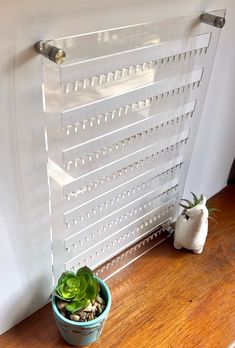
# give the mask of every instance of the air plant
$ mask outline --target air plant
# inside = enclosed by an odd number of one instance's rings
[[[191,201],[187,199],[181,199],[181,201],[185,202],[189,205],[187,205],[180,203],[179,205],[186,210],[184,212],[186,218],[188,219],[189,218],[187,214],[187,210],[193,208],[198,205],[202,203],[203,201],[203,197],[202,193],[198,198],[195,193],[191,192],[191,193],[193,197],[193,201]],[[219,209],[208,207],[206,204],[206,207],[208,211],[209,218],[217,223],[213,216],[215,212],[219,212],[220,211]]]
[[[98,281],[94,276],[92,271],[87,267],[81,267],[76,273],[68,271],[62,274],[58,281],[57,285],[54,292],[56,297],[63,301],[68,302],[65,307],[68,312],[73,313],[86,308],[91,304],[91,302],[97,298],[99,291],[99,285]]]

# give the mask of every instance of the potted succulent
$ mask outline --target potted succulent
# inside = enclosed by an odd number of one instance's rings
[[[111,296],[109,288],[104,281],[94,276],[92,271],[87,266],[79,269],[76,273],[72,272],[66,272],[61,275],[52,296],[52,308],[54,317],[58,328],[63,338],[70,344],[74,346],[86,346],[96,341],[100,335],[105,321],[108,315],[111,305]]]
[[[195,253],[198,254],[202,253],[206,239],[208,231],[208,219],[209,217],[214,220],[210,215],[214,212],[219,210],[218,209],[212,208],[208,208],[206,205],[206,197],[201,194],[199,198],[192,192],[193,197],[193,201],[185,199],[180,200],[187,203],[187,205],[181,203],[180,206],[184,208],[184,209],[177,219],[175,227],[174,240],[174,247],[177,249],[185,248],[191,250]]]

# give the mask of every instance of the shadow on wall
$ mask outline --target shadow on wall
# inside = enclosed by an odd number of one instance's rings
[[[235,184],[235,158],[232,164],[228,179],[227,184]]]

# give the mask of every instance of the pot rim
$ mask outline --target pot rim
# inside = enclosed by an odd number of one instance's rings
[[[59,311],[56,304],[56,297],[53,293],[52,300],[52,308],[56,316],[63,321],[71,325],[71,324],[76,326],[83,327],[89,326],[97,324],[102,320],[106,318],[110,309],[112,300],[111,298],[111,294],[109,288],[105,282],[101,279],[97,277],[94,278],[98,279],[100,285],[103,291],[105,291],[107,295],[107,302],[106,307],[104,311],[101,315],[96,318],[86,322],[79,322],[73,321],[64,317]]]

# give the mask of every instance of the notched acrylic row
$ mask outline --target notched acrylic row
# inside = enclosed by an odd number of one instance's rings
[[[118,204],[122,206],[126,199],[129,201],[136,199],[136,194],[141,191],[141,192],[145,192],[144,190],[148,189],[155,186],[161,182],[167,182],[169,176],[176,174],[178,170],[182,167],[183,162],[181,162],[168,169],[152,177],[146,181],[141,182],[135,186],[132,186],[126,190],[123,191],[117,195],[111,196],[113,197],[109,199],[89,210],[78,216],[73,217],[69,219],[69,214],[66,215],[65,220],[65,224],[68,231],[72,225],[74,226],[78,225],[80,229],[82,224],[93,217],[99,217],[100,213],[106,215],[106,210]]]
[[[177,179],[171,182],[173,183],[168,184],[169,188],[162,192],[158,194],[150,193],[153,198],[144,200],[144,197],[134,203],[132,208],[124,207],[125,213],[122,214],[115,212],[114,217],[109,218],[107,222],[101,225],[99,228],[95,229],[91,232],[86,231],[82,232],[81,231],[65,240],[65,249],[67,252],[71,252],[71,248],[75,249],[82,246],[86,248],[92,243],[96,243],[103,239],[108,237],[127,224],[128,219],[128,224],[145,215],[155,208],[160,203],[162,199],[170,195],[177,190],[178,186]]]
[[[116,150],[121,150],[141,141],[145,138],[153,137],[157,135],[159,131],[160,131],[164,128],[173,126],[176,124],[185,122],[188,118],[193,116],[193,111],[191,111],[166,121],[151,127],[151,128],[146,129],[141,132],[137,133],[119,141],[119,142],[108,145],[105,147],[97,150],[82,157],[76,158],[64,163],[63,165],[66,170],[69,171],[73,168],[81,167],[87,164],[101,159],[106,156],[115,154]]]
[[[156,228],[157,225],[169,220],[175,205],[174,200],[171,200],[170,202],[159,208],[159,207],[150,212],[132,224],[112,235],[105,240],[101,241],[97,249],[97,245],[93,246],[89,249],[70,260],[65,263],[66,270],[75,270],[83,265],[87,265],[93,268],[97,267],[115,254],[116,252],[120,250],[125,246],[139,239],[144,237],[144,235],[150,233],[153,228]]]
[[[64,88],[65,94],[75,93],[82,89],[83,90],[92,87],[92,88],[116,81],[120,81],[125,79],[134,77],[134,75],[141,72],[145,72],[148,70],[155,69],[159,66],[177,62],[183,60],[190,59],[195,56],[207,53],[207,47],[187,52],[183,52],[177,55],[167,57],[154,61],[147,62],[119,70],[106,74],[102,74],[99,76],[95,76],[91,78],[86,78],[80,81],[68,82]]]
[[[84,186],[80,187],[74,191],[69,192],[64,194],[64,198],[67,200],[76,199],[84,195],[89,192],[94,191],[99,187],[105,185],[105,184],[116,180],[117,178],[126,176],[128,173],[135,172],[135,175],[137,169],[141,168],[145,168],[149,163],[160,159],[160,157],[165,157],[166,154],[176,149],[179,149],[182,145],[187,144],[188,136],[183,139],[160,150],[150,154],[145,157],[135,161],[120,169],[108,175],[106,175],[96,180],[91,182]]]
[[[156,227],[152,232],[138,242],[134,243],[133,245],[128,247],[123,251],[119,253],[115,256],[101,265],[96,268],[94,272],[96,276],[102,277],[102,279],[107,279],[118,272],[143,255],[154,247],[158,244],[165,240],[173,231],[171,224],[171,218],[170,218]]]
[[[63,127],[63,129],[66,135],[70,135],[72,132],[76,133],[80,131],[85,131],[90,129],[94,127],[101,126],[108,123],[111,123],[120,118],[125,117],[131,117],[130,112],[140,111],[145,108],[150,107],[154,104],[172,96],[182,94],[187,91],[192,90],[199,87],[201,80],[184,85],[174,88],[175,89],[168,90],[158,95],[152,97],[146,98],[110,111],[100,114],[96,116],[92,116],[89,118],[82,121],[77,122],[73,124],[69,124]]]

